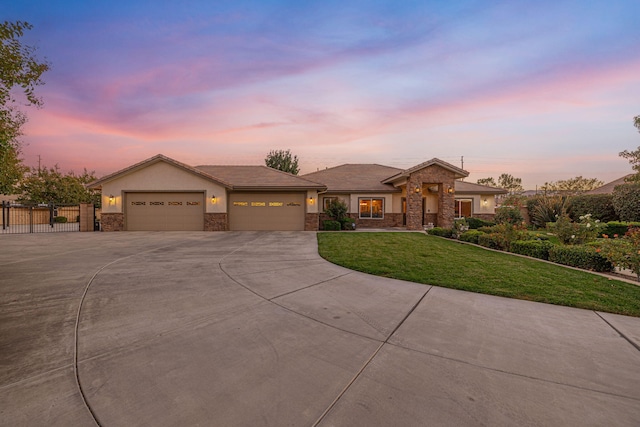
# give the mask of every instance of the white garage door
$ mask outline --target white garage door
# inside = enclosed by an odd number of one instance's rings
[[[304,230],[305,222],[305,193],[231,193],[229,197],[229,230]]]
[[[202,231],[204,227],[204,194],[200,192],[187,193],[179,192],[161,192],[139,193],[132,192],[125,195],[125,224],[126,230],[133,231]]]

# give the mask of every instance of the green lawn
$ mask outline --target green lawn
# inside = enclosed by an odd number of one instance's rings
[[[531,259],[524,258],[505,253],[490,251],[477,247],[420,233],[380,233],[328,232],[318,234],[319,251],[321,256],[331,262],[351,269],[376,275],[432,285],[494,295],[640,317],[640,286]]]

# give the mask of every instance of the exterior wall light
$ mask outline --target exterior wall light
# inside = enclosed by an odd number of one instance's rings
[[[313,197],[309,197],[308,199],[308,203],[311,205],[315,204],[314,203],[314,201]]]
[[[447,191],[449,194],[453,194],[454,192],[454,188],[450,186],[449,186],[447,190]]]
[[[414,188],[415,193],[420,193],[421,191],[421,190],[420,186],[416,185],[415,190]]]
[[[487,198],[483,198],[482,201],[482,205],[486,207],[487,205],[488,207],[488,202]]]
[[[115,197],[111,194],[110,193],[108,200],[109,200],[109,204],[112,205],[115,203]]]
[[[211,197],[211,203],[214,204],[215,204],[216,200],[216,196],[212,194]]]

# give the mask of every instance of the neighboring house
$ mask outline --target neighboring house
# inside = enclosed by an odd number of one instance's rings
[[[433,159],[406,170],[380,165],[360,164],[348,164],[300,176],[293,175],[263,166],[189,166],[162,155],[158,155],[90,183],[89,188],[100,189],[102,193],[102,229],[106,231],[134,230],[199,230],[214,231],[237,230],[318,230],[324,215],[324,207],[331,199],[340,198],[348,204],[350,216],[356,221],[358,227],[378,228],[385,227],[405,227],[412,230],[421,230],[426,225],[450,227],[457,216],[491,217],[495,209],[495,194],[503,194],[505,190],[458,181],[469,173],[439,159]]]
[[[634,174],[628,174],[628,175],[613,181],[595,189],[584,193],[588,195],[591,194],[612,194],[616,186],[621,185],[626,183],[626,179],[632,176]]]

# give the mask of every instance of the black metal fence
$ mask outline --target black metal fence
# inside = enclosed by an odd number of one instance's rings
[[[0,232],[4,234],[60,232],[75,232],[80,231],[80,205],[74,205],[36,204],[21,204],[4,201],[2,203],[2,228]]]

